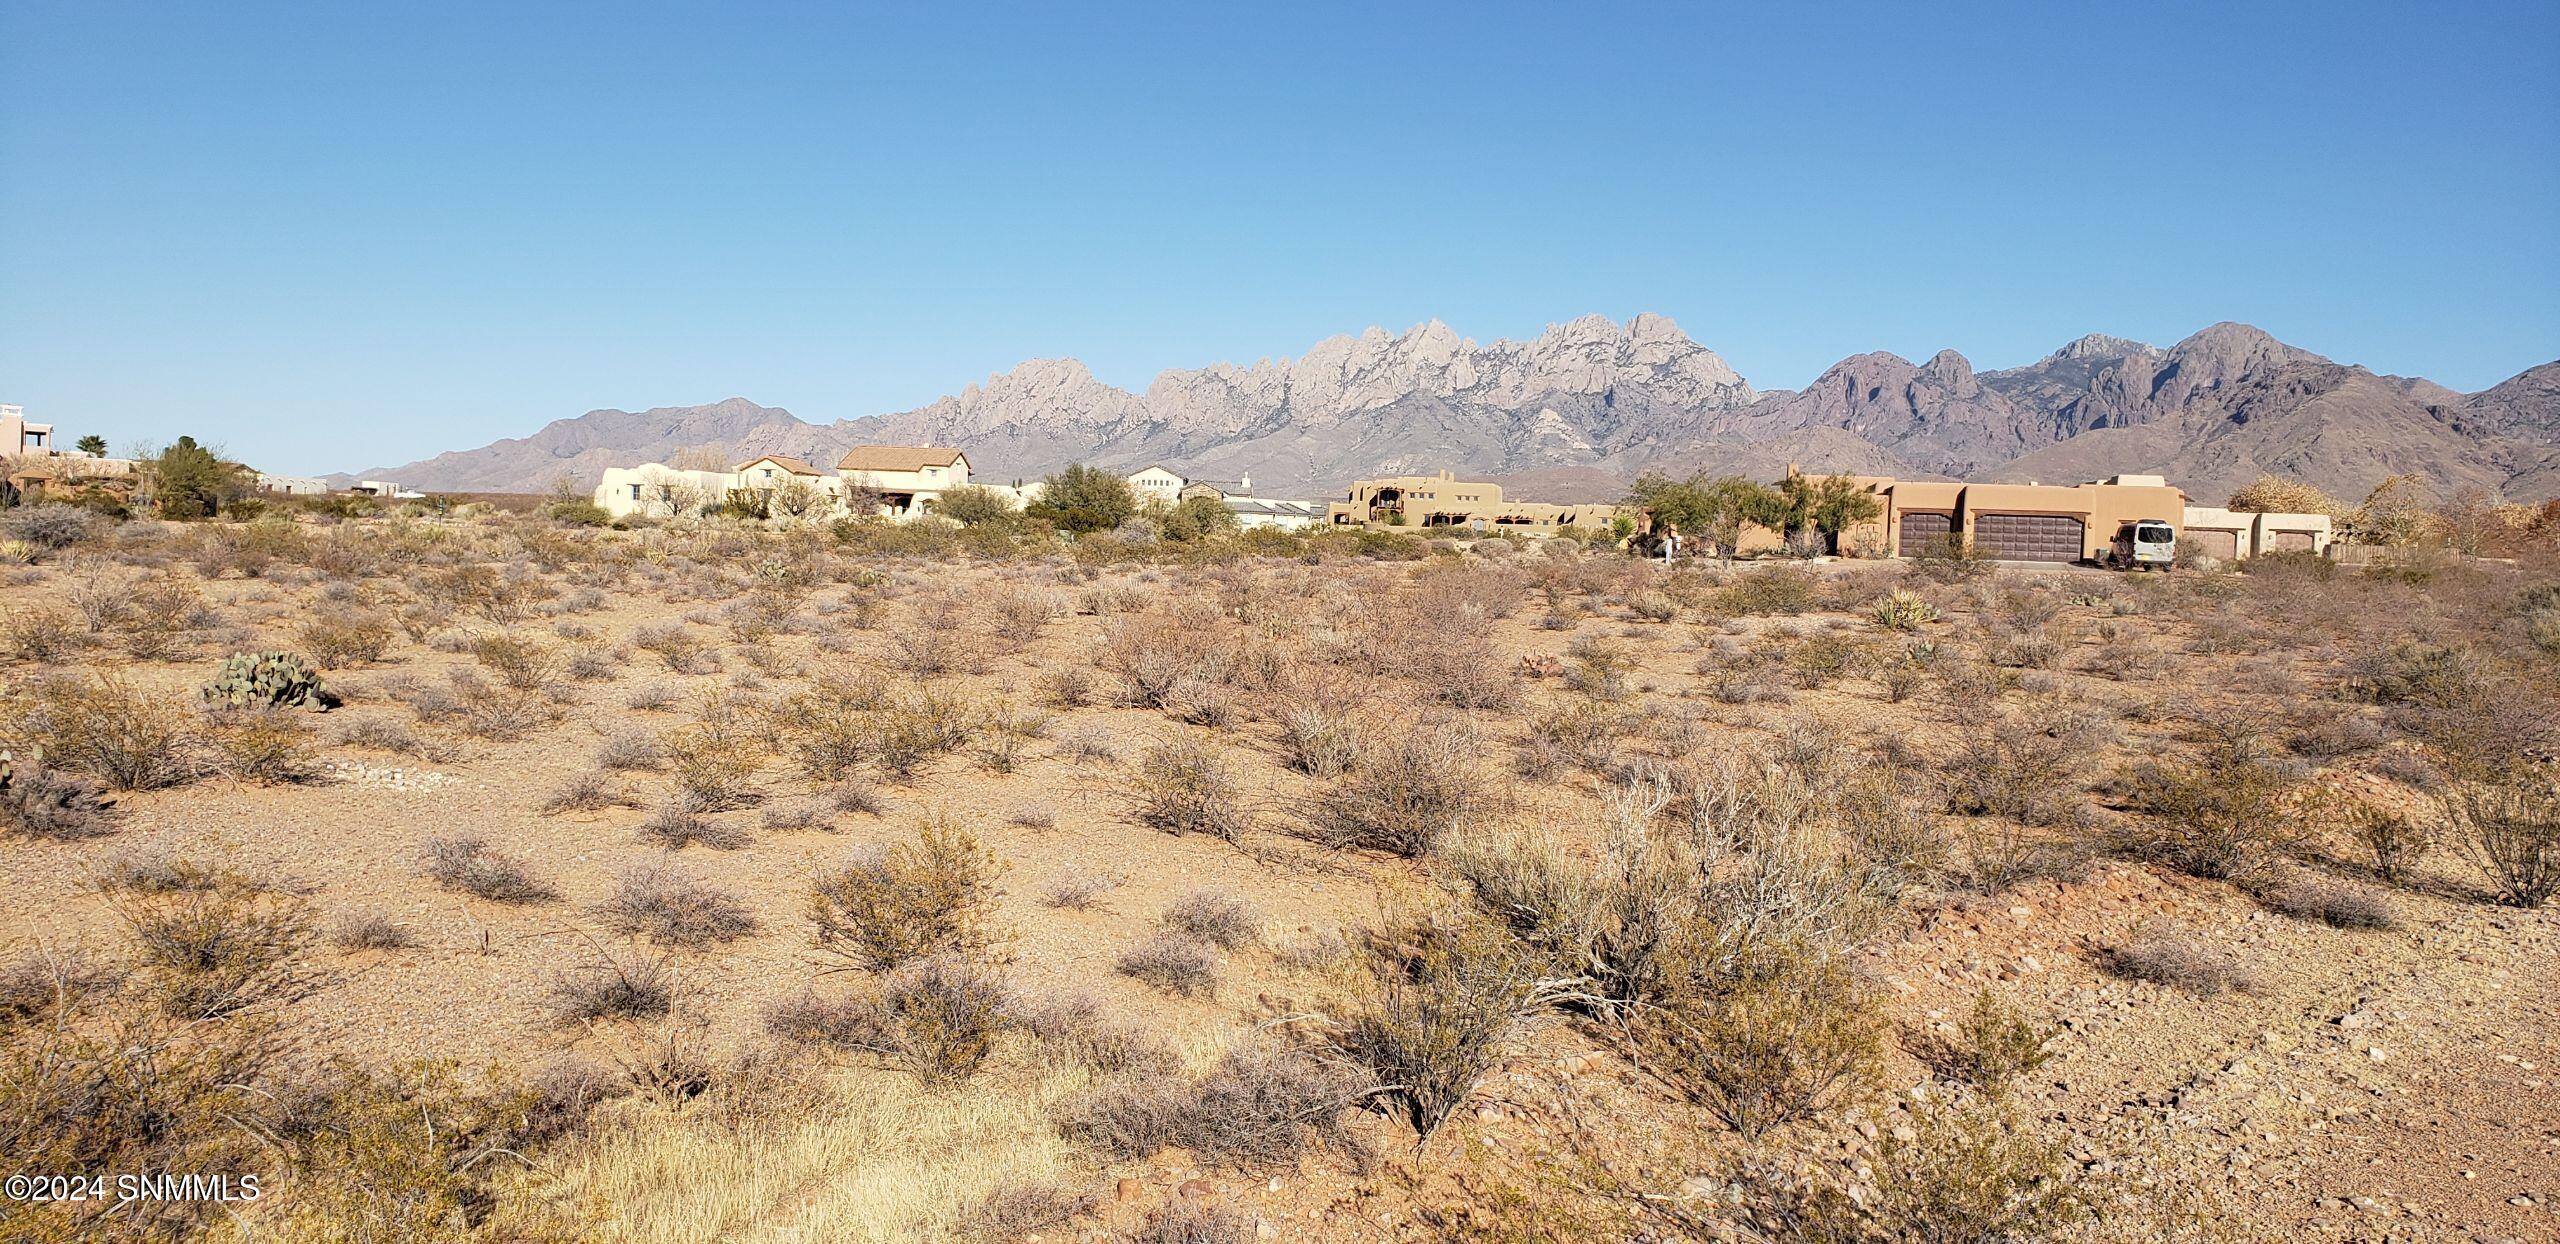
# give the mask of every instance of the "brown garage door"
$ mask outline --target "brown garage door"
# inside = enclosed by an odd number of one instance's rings
[[[1975,548],[2002,560],[2069,562],[2080,560],[2085,553],[2084,526],[2079,518],[2056,515],[1983,514],[1973,518],[1972,542]]]
[[[1899,555],[1907,557],[1917,555],[1927,551],[1932,542],[1948,536],[1953,528],[1950,515],[1926,513],[1905,513],[1900,520],[1897,550]]]
[[[2223,560],[2234,560],[2238,555],[2238,532],[2229,530],[2191,529],[2185,534],[2195,538],[2204,555]]]

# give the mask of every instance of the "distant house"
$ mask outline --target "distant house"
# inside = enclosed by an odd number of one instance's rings
[[[1177,492],[1177,499],[1186,499],[1197,496],[1204,496],[1219,500],[1252,497],[1251,477],[1245,476],[1232,481],[1224,480],[1192,479],[1185,483]]]
[[[1457,480],[1449,471],[1429,475],[1410,475],[1356,481],[1341,501],[1331,503],[1325,515],[1331,524],[1423,528],[1463,528],[1478,531],[1519,531],[1532,534],[1551,534],[1560,527],[1598,528],[1608,526],[1619,512],[1608,504],[1561,505],[1507,500],[1498,483]]]
[[[23,407],[16,405],[0,405],[0,456],[12,457],[29,456],[53,456],[58,452],[53,443],[54,425],[30,422],[24,416]]]
[[[317,478],[284,476],[261,472],[256,477],[257,487],[264,492],[290,496],[324,495],[331,490],[325,481]]]
[[[1326,520],[1326,507],[1313,502],[1259,499],[1250,497],[1227,497],[1226,506],[1236,517],[1240,527],[1247,529],[1266,528],[1297,530],[1318,525]]]
[[[1124,477],[1142,503],[1150,500],[1159,501],[1169,505],[1175,502],[1188,481],[1180,474],[1159,464],[1152,464]]]
[[[879,514],[899,520],[929,514],[944,492],[970,484],[970,465],[964,452],[955,448],[875,445],[851,448],[839,460],[836,466],[848,497],[863,488],[879,495]]]

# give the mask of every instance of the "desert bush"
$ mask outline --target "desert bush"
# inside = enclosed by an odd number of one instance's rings
[[[105,531],[106,525],[90,512],[73,505],[47,502],[0,511],[0,542],[20,542],[38,554],[49,554],[93,541]]]
[[[1876,1076],[1881,1045],[1872,999],[1835,957],[1798,947],[1763,956],[1745,973],[1678,971],[1665,975],[1666,985],[1654,1000],[1626,1009],[1620,1033],[1628,1053],[1646,1072],[1688,1102],[1705,1108],[1748,1140],[1863,1093]]]
[[[531,875],[521,863],[490,848],[485,840],[472,835],[429,838],[424,845],[427,876],[445,888],[495,902],[518,904],[545,902],[557,898],[556,890]]]
[[[759,922],[739,899],[683,874],[659,867],[641,866],[619,876],[614,893],[596,907],[598,914],[611,931],[626,937],[645,937],[658,945],[694,949],[743,937],[755,931]]]
[[[1327,1064],[1304,1051],[1256,1044],[1229,1051],[1210,1071],[1188,1084],[1151,1075],[1119,1076],[1063,1104],[1059,1125],[1064,1135],[1113,1159],[1133,1160],[1174,1145],[1190,1149],[1200,1160],[1223,1168],[1264,1169],[1290,1165],[1312,1146],[1322,1145],[1358,1155],[1365,1153],[1341,1124],[1340,1114],[1370,1087],[1347,1069]]]
[[[1655,590],[1642,590],[1629,594],[1626,601],[1629,611],[1640,620],[1657,623],[1669,623],[1679,616],[1681,605],[1669,595]]]
[[[1905,573],[1920,582],[1939,585],[1955,585],[1968,583],[1996,572],[1995,559],[1959,536],[1951,534],[1933,538],[1917,553],[1905,561]]]
[[[1090,672],[1080,667],[1066,666],[1045,671],[1037,678],[1036,685],[1043,699],[1048,703],[1062,709],[1080,708],[1094,702],[1094,680]]]
[[[322,666],[334,668],[380,661],[387,652],[394,636],[394,626],[379,614],[368,612],[341,613],[324,611],[313,615],[296,631],[296,639]]]
[[[963,699],[928,689],[897,699],[872,714],[869,744],[873,762],[882,775],[903,781],[911,778],[935,757],[959,750],[977,736],[981,724]]]
[[[118,989],[122,983],[121,973],[75,946],[68,948],[41,946],[17,953],[0,966],[0,1037],[15,1036],[12,1030],[33,1023],[61,1024],[73,1018],[96,998]]]
[[[1734,575],[1715,599],[1715,607],[1721,612],[1736,615],[1796,615],[1813,608],[1816,602],[1818,583],[1812,572],[1795,566],[1772,565]]]
[[[2029,1023],[2016,1007],[1986,988],[1978,992],[1968,1013],[1954,1025],[1951,1033],[1920,1032],[1909,1041],[1911,1052],[1943,1079],[1995,1093],[2003,1091],[2015,1078],[2041,1066],[2052,1057],[2045,1047],[2053,1034]]]
[[[1150,748],[1140,759],[1132,776],[1132,794],[1140,822],[1175,834],[1204,833],[1231,842],[1239,841],[1250,823],[1242,792],[1225,760],[1208,746],[1193,739],[1173,737]]]
[[[1556,836],[1543,828],[1466,829],[1443,844],[1439,856],[1455,877],[1466,883],[1477,906],[1507,927],[1541,963],[1560,977],[1585,970],[1599,913],[1601,885],[1588,865],[1571,857]]]
[[[1185,896],[1166,909],[1161,919],[1165,925],[1218,948],[1232,950],[1254,943],[1260,939],[1260,918],[1250,904],[1232,894],[1211,890],[1199,890]]]
[[[1785,660],[1789,678],[1799,690],[1815,690],[1825,687],[1842,678],[1854,675],[1865,663],[1868,655],[1860,645],[1843,635],[1827,633],[1812,637],[1788,649]]]
[[[1202,997],[1216,992],[1218,959],[1213,949],[1189,934],[1171,929],[1152,933],[1123,953],[1115,962],[1115,970],[1160,989],[1186,997]]]
[[[42,754],[48,762],[87,773],[120,790],[154,789],[182,783],[198,774],[192,724],[180,707],[104,674],[85,679],[64,674],[34,680],[0,708],[0,740],[16,755]]]
[[[601,768],[618,771],[658,769],[665,763],[664,750],[655,738],[639,730],[621,730],[607,735],[597,749],[595,763]]]
[[[635,646],[656,656],[670,672],[681,674],[702,673],[710,664],[710,645],[679,622],[641,626],[633,634],[632,640]]]
[[[1247,1244],[1257,1238],[1252,1222],[1228,1208],[1189,1198],[1175,1197],[1153,1210],[1141,1224],[1113,1235],[1113,1244]]]
[[[1095,906],[1104,894],[1126,882],[1126,875],[1120,872],[1080,868],[1071,868],[1054,877],[1044,889],[1041,899],[1044,906],[1082,910]]]
[[[502,685],[518,691],[536,692],[544,690],[556,683],[561,675],[561,662],[556,652],[532,637],[505,631],[490,631],[472,635],[469,649],[480,666],[495,675]]]
[[[268,784],[306,781],[315,775],[318,745],[315,729],[288,711],[276,709],[217,710],[206,714],[200,736],[216,769],[237,780]]]
[[[1480,740],[1463,719],[1427,719],[1367,747],[1358,763],[1317,797],[1311,816],[1311,836],[1330,846],[1375,850],[1408,857],[1428,855],[1441,839],[1490,802],[1487,780],[1474,759]]]
[[[301,897],[226,878],[209,887],[157,892],[122,891],[109,898],[132,943],[136,966],[157,992],[160,1009],[174,1020],[218,1019],[292,996],[305,984],[297,965],[312,940],[311,912]]]
[[[2560,893],[2560,789],[2555,789],[2551,775],[2530,769],[2515,769],[2493,777],[2460,783],[2444,800],[2454,845],[2483,874],[2498,902],[2524,908],[2538,907]]]
[[[963,1215],[958,1228],[960,1238],[990,1244],[1020,1240],[1064,1225],[1077,1217],[1093,1212],[1100,1202],[1090,1194],[1073,1192],[1053,1184],[1012,1181],[998,1185]]]
[[[1539,979],[1499,929],[1475,917],[1418,921],[1371,936],[1365,947],[1372,986],[1347,1006],[1324,1040],[1333,1052],[1384,1087],[1377,1101],[1391,1105],[1425,1138],[1462,1104],[1542,998]]]
[[[2085,812],[2078,802],[2078,777],[2106,740],[2099,719],[2058,705],[2023,709],[1967,733],[1963,747],[1944,767],[1949,811],[1963,815],[2000,817],[2030,825],[2045,826],[2075,824]]]
[[[2296,818],[2290,806],[2298,782],[2279,765],[2233,746],[2216,746],[2202,763],[2157,760],[2138,764],[2116,781],[2129,807],[2145,820],[2134,832],[2131,845],[2140,853],[2195,876],[2221,880],[2242,879],[2265,867],[2274,853],[2296,837]]]
[[[0,752],[0,835],[70,841],[112,833],[115,814],[112,801],[104,796],[95,782],[71,773],[50,769],[32,760],[16,760]]]
[[[351,913],[332,925],[329,935],[331,944],[343,951],[403,949],[416,945],[416,939],[404,925],[380,913]]]
[[[1732,1214],[1744,1224],[1746,1238],[1825,1244],[1886,1244],[1905,1241],[2002,1241],[2016,1244],[2055,1239],[2094,1216],[2094,1204],[2065,1148],[2046,1137],[2020,1109],[1993,1094],[1930,1094],[1910,1106],[1910,1121],[1879,1132],[1871,1147],[1818,1172],[1786,1167],[1769,1157],[1746,1158],[1733,1183]]]
[[[679,850],[697,843],[715,850],[733,850],[747,845],[749,838],[744,828],[708,817],[702,804],[692,797],[680,792],[659,805],[639,826],[637,832],[644,839],[671,851]]]
[[[2342,817],[2347,835],[2363,850],[2378,877],[2395,884],[2403,880],[2414,865],[2434,846],[2434,831],[2428,823],[2399,810],[2359,800],[2348,807]]]
[[[808,905],[818,947],[859,967],[885,970],[928,955],[973,952],[992,944],[997,935],[992,925],[999,863],[972,832],[952,818],[937,814],[924,818],[914,842],[864,850],[814,880]]]
[[[760,741],[730,721],[695,722],[670,733],[663,746],[668,770],[678,791],[704,812],[739,808],[754,802],[753,780],[767,758]]]
[[[1079,992],[1051,992],[1037,995],[1015,995],[1008,1013],[1008,1022],[1034,1039],[1044,1050],[1105,1074],[1135,1073],[1162,1074],[1178,1068],[1180,1059],[1150,1027],[1105,1016],[1102,1005],[1090,994]]]
[[[573,775],[544,797],[537,810],[546,816],[574,812],[593,812],[616,806],[633,806],[634,801],[631,795],[614,784],[604,770],[587,770]]]
[[[2210,948],[2193,933],[2169,921],[2157,918],[2144,921],[2129,937],[2105,949],[2101,964],[2119,976],[2177,988],[2204,997],[2247,986],[2247,979],[2227,955]]]
[[[30,604],[0,612],[0,651],[25,661],[42,663],[57,661],[73,652],[86,641],[69,616],[60,610],[42,604]]]
[[[2389,900],[2373,890],[2339,880],[2298,872],[2261,889],[2258,897],[2270,910],[2299,919],[2317,921],[2345,929],[2388,929],[2395,921]]]
[[[555,1021],[572,1024],[617,1019],[641,1019],[667,1015],[675,1003],[678,988],[672,963],[666,958],[634,953],[619,953],[597,946],[589,960],[556,976],[550,994],[550,1010]]]

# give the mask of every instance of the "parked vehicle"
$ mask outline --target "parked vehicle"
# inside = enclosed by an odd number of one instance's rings
[[[2127,523],[2120,528],[2114,540],[2105,564],[2112,569],[2158,569],[2166,572],[2174,569],[2177,534],[2173,525],[2161,520],[2144,519]]]

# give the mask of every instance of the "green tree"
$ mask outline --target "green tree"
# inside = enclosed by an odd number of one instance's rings
[[[1746,525],[1756,523],[1776,529],[1783,526],[1788,506],[1779,491],[1739,475],[1712,477],[1702,472],[1683,482],[1656,473],[1639,478],[1627,502],[1648,510],[1658,525],[1673,523],[1683,536],[1712,543],[1724,560],[1730,562]]]
[[[1138,499],[1124,478],[1101,469],[1078,463],[1045,477],[1041,495],[1027,510],[1031,517],[1048,521],[1059,529],[1077,535],[1114,529],[1138,513]]]
[[[1016,512],[1010,499],[991,488],[975,485],[966,485],[943,492],[934,509],[936,514],[968,526],[1003,521],[1012,518]]]
[[[1808,517],[1812,526],[1822,534],[1827,553],[1838,555],[1842,534],[1850,528],[1876,520],[1882,513],[1881,502],[1876,495],[1847,475],[1833,475],[1822,478],[1813,487]]]
[[[74,445],[78,451],[94,458],[104,458],[107,452],[108,446],[104,436],[91,434],[80,437]]]
[[[1221,499],[1208,496],[1192,496],[1181,500],[1163,511],[1159,524],[1160,533],[1168,540],[1191,542],[1237,531],[1241,527],[1238,519]]]
[[[184,436],[144,463],[153,489],[154,502],[163,518],[186,521],[213,517],[227,503],[247,494],[250,473],[242,465],[226,461],[188,436]]]

